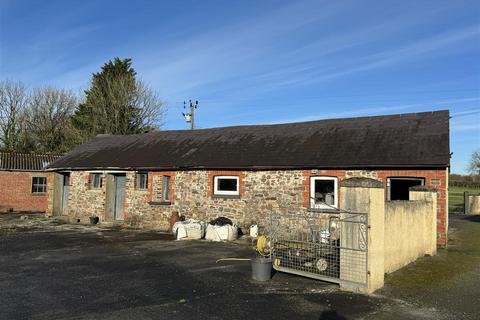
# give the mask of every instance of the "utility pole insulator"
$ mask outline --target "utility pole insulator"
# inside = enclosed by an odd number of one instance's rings
[[[189,123],[190,123],[190,128],[192,131],[195,127],[194,125],[195,113],[195,109],[197,109],[198,105],[198,101],[197,99],[194,103],[192,100],[189,100],[188,104],[190,109],[190,113],[184,113],[182,112],[183,117],[184,117],[186,122]],[[187,105],[186,101],[184,101],[184,109],[188,108],[187,107],[186,105]]]

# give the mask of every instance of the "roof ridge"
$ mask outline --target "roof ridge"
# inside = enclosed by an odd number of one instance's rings
[[[450,113],[448,109],[440,109],[442,110],[437,110],[418,112],[393,114],[389,115],[381,115],[365,116],[341,118],[334,118],[311,120],[307,121],[287,122],[281,123],[259,124],[236,125],[219,127],[203,128],[199,128],[194,130],[188,129],[178,129],[160,130],[156,130],[144,133],[130,134],[123,135],[119,134],[99,134],[94,138],[103,138],[126,137],[132,137],[137,136],[159,134],[177,132],[193,133],[198,132],[202,132],[210,130],[223,130],[241,128],[248,128],[271,127],[295,125],[300,125],[313,124],[321,122],[350,121],[373,119],[402,118],[432,114]]]

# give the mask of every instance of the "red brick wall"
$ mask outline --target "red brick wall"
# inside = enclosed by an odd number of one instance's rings
[[[53,183],[52,177],[51,173],[39,172],[18,172],[0,171],[0,211],[6,211],[12,209],[16,211],[46,212],[47,208],[47,204],[48,198],[47,193],[43,194],[32,194],[32,177],[47,177],[47,191],[49,183]]]
[[[448,195],[447,176],[447,169],[435,169],[433,170],[386,170],[364,171],[367,173],[375,175],[373,178],[383,181],[385,184],[385,196],[387,200],[387,185],[386,187],[387,178],[392,177],[414,177],[425,178],[425,186],[438,189],[437,212],[437,244],[441,246],[445,246],[447,241],[448,219],[448,214],[447,199]],[[312,170],[305,170],[304,174],[306,176],[303,194],[304,194],[304,206],[308,208],[310,205],[310,181],[309,177],[314,176],[331,176],[339,178],[339,182],[353,172],[359,172],[361,171],[349,170],[318,170],[317,174],[312,174]],[[441,184],[432,184],[432,180],[438,179]],[[338,197],[340,200],[340,187],[338,193]]]

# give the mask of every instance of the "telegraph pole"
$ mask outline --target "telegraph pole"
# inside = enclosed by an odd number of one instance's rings
[[[188,104],[190,109],[190,113],[183,113],[182,111],[182,115],[184,116],[186,122],[189,123],[190,123],[190,129],[193,130],[194,130],[195,126],[194,124],[195,118],[195,110],[197,109],[198,105],[198,100],[195,101],[189,100]],[[184,109],[188,108],[187,107],[187,104],[185,100],[184,102]]]

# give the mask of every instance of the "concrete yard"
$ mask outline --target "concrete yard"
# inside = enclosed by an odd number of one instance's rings
[[[251,242],[245,239],[230,243],[211,243],[204,241],[172,241],[170,236],[159,233],[92,226],[70,225],[32,215],[22,220],[20,214],[0,214],[0,319],[316,319],[477,319],[480,312],[480,219],[457,216],[451,218],[451,245],[449,250],[441,250],[437,256],[424,258],[386,277],[386,286],[372,295],[354,294],[340,291],[336,285],[276,272],[271,282],[259,283],[250,279],[250,265],[248,261],[222,262],[216,263],[217,259],[228,257],[253,257]]]

